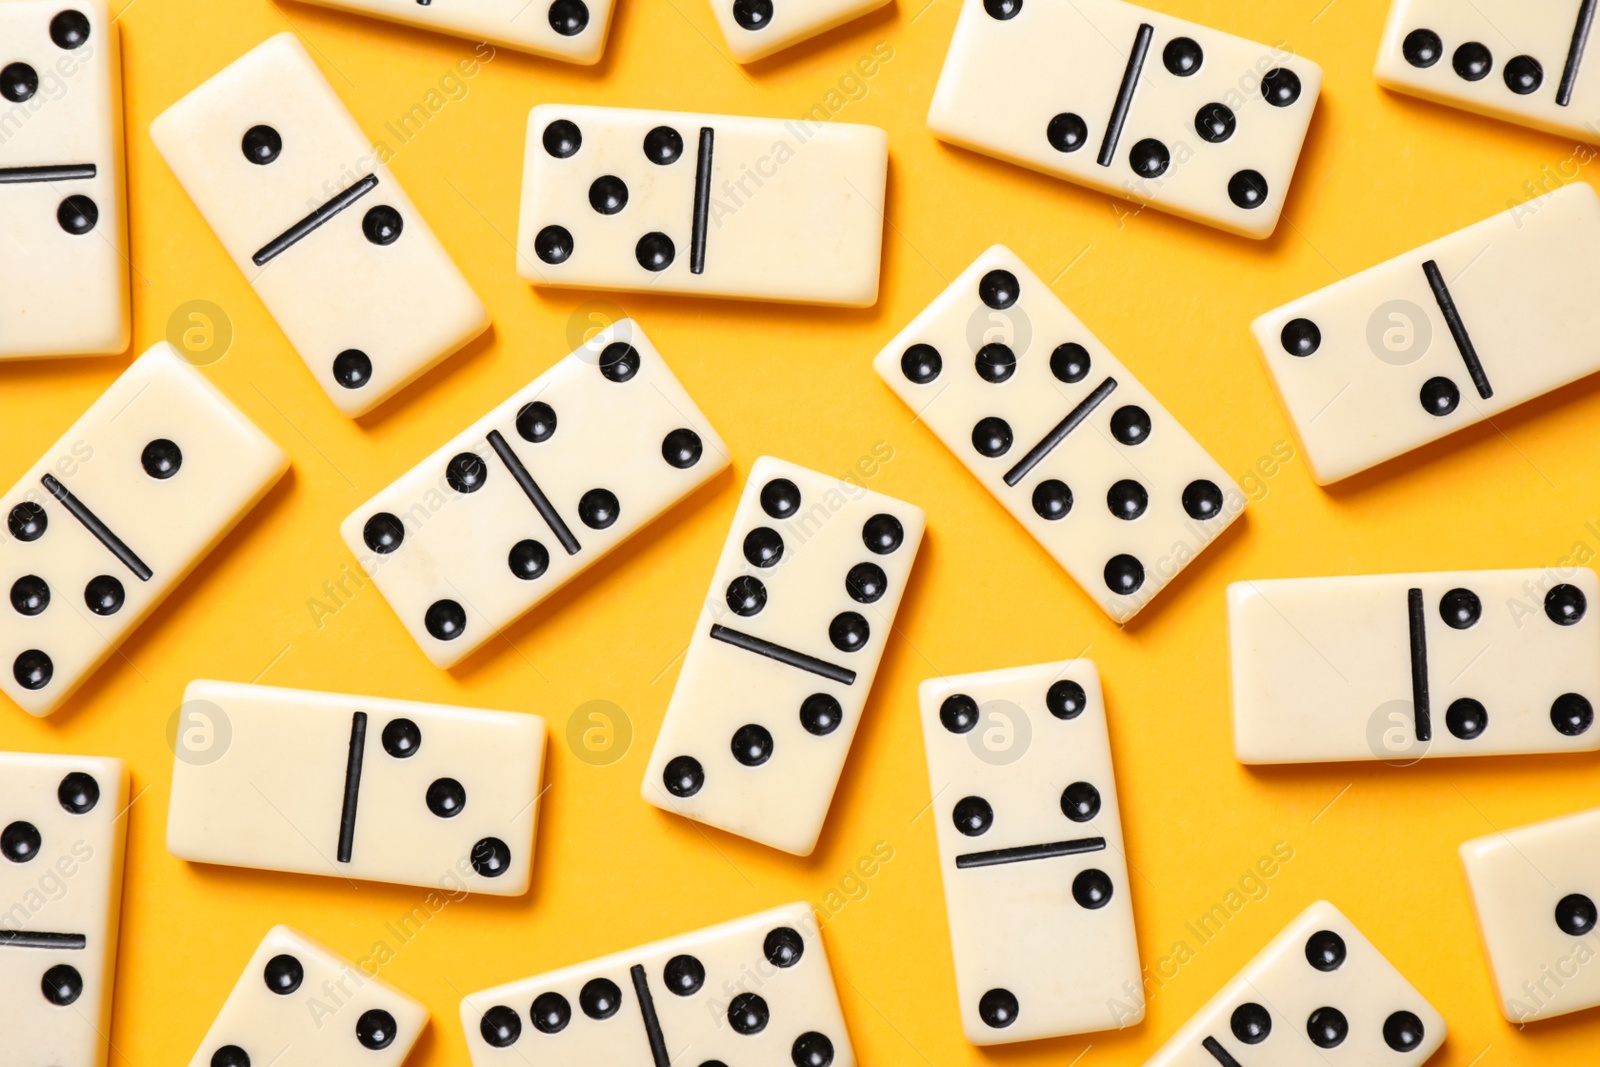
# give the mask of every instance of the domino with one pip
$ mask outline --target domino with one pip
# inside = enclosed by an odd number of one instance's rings
[[[392,21],[580,65],[592,65],[601,58],[615,6],[614,0],[453,0],[323,0],[308,0],[308,2]]]
[[[754,62],[798,43],[818,36],[838,26],[885,6],[890,0],[711,0],[714,15],[735,60],[742,64]]]

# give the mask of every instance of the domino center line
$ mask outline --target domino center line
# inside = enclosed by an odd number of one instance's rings
[[[711,638],[848,686],[853,685],[857,677],[856,672],[763,639],[714,623],[709,634]]]
[[[1422,590],[1413,588],[1408,591],[1408,612],[1414,717],[1415,721],[1414,730],[1417,741],[1431,741],[1431,716],[1430,697],[1427,670],[1427,654],[1425,624],[1425,611]]]
[[[1578,13],[1556,98],[1557,105],[1565,107],[1569,106],[1595,17],[1600,0],[1583,0]]]
[[[1207,1036],[1202,1043],[1202,1047],[1224,1067],[1243,1067],[1215,1038]]]
[[[690,269],[693,274],[702,274],[704,269],[711,194],[714,130],[709,127],[702,127],[699,133],[690,255]]]
[[[1493,394],[1493,390],[1463,321],[1436,262],[1431,259],[1422,265],[1428,283],[1476,389],[1482,399],[1489,399]]]
[[[0,930],[0,948],[8,947],[42,949],[82,950],[86,948],[86,936],[81,934],[8,930]]]
[[[1106,841],[1102,836],[1031,845],[1021,846],[960,855],[956,858],[956,868],[967,869],[1015,863],[1102,851],[1106,849]]]
[[[1154,29],[1151,24],[1141,22],[1126,66],[1097,160],[1100,166],[1108,167],[1112,164],[1118,142],[1122,133],[1142,69],[1152,42]]]
[[[378,186],[379,181],[376,175],[370,174],[326,202],[265,245],[253,255],[252,260],[258,266],[263,266],[303,239]]]
[[[97,177],[97,167],[93,164],[68,164],[66,165],[46,165],[0,168],[0,184],[40,183],[61,180],[79,180]]]
[[[353,842],[364,755],[364,746],[367,728],[367,714],[359,711],[353,714],[341,813],[337,855],[338,863],[351,863],[353,851]]]
[[[1087,397],[1077,405],[1004,475],[1005,485],[1014,487],[1074,430],[1085,421],[1092,412],[1112,394],[1118,384],[1114,378],[1107,378]]]
[[[52,475],[44,474],[41,481],[47,491],[109,551],[142,581],[149,581],[153,576],[152,570],[97,516]]]
[[[635,964],[629,970],[635,992],[638,999],[654,1067],[671,1067],[671,1058],[666,1047],[664,1035],[655,1007],[644,966]]]
[[[504,437],[496,430],[491,430],[486,439],[514,479],[555,535],[565,551],[570,555],[575,555],[581,550],[581,546],[550,500],[538,485]]]

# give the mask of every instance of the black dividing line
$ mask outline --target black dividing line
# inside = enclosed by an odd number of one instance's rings
[[[653,1061],[655,1067],[671,1067],[671,1060],[666,1047],[664,1036],[649,987],[645,970],[641,965],[633,965],[630,970],[633,985],[638,998]]]
[[[1557,104],[1564,107],[1569,105],[1584,54],[1600,0],[1583,0],[1579,10],[1556,99]]]
[[[81,950],[86,948],[86,935],[76,934],[6,930],[0,930],[0,947]]]
[[[97,174],[97,167],[92,164],[25,166],[0,168],[0,184],[40,183],[61,180],[77,180],[94,178]]]
[[[1458,310],[1435,261],[1429,260],[1423,264],[1423,269],[1430,287],[1478,393],[1482,398],[1487,399],[1493,395],[1493,390]]]
[[[1005,474],[1004,481],[1010,487],[1014,487],[1094,411],[1118,387],[1115,379],[1107,378],[1087,397],[1081,402]]]
[[[151,569],[113,532],[85,505],[51,475],[42,475],[42,484],[63,506],[77,520],[133,573],[142,581],[149,581],[153,576]]]
[[[1415,723],[1414,731],[1417,741],[1431,741],[1431,712],[1427,668],[1427,650],[1425,628],[1425,611],[1422,590],[1413,588],[1408,591],[1408,607],[1412,686]]]
[[[844,685],[853,685],[857,676],[855,672],[788,648],[714,623],[710,632],[711,638],[829,679]]]
[[[328,201],[257,251],[252,258],[256,266],[263,266],[320,227],[346,208],[378,186],[380,180],[374,175],[368,175]]]
[[[1101,851],[1107,847],[1104,837],[1095,837],[1023,846],[959,855],[956,862],[957,869],[966,869],[1014,863]]]
[[[489,443],[569,555],[576,555],[582,548],[549,499],[537,484],[503,436],[496,430],[491,430],[487,436]]]
[[[1128,61],[1097,160],[1100,166],[1109,167],[1114,159],[1115,151],[1125,123],[1140,74],[1153,38],[1153,25],[1141,23]]]
[[[1215,1058],[1222,1067],[1243,1067],[1215,1038],[1207,1036],[1202,1043],[1202,1047]]]
[[[364,747],[367,725],[367,714],[359,711],[353,715],[340,826],[337,857],[340,863],[351,862],[364,752]]]
[[[702,274],[704,269],[711,190],[714,130],[709,127],[702,127],[699,134],[690,256],[691,273]]]

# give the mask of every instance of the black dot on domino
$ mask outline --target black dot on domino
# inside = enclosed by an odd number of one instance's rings
[[[814,736],[826,736],[836,730],[842,721],[842,707],[837,699],[825,693],[813,693],[802,702],[799,713],[801,724],[806,731]]]
[[[363,235],[368,242],[381,246],[387,246],[397,242],[403,230],[403,219],[396,209],[388,205],[377,205],[368,210],[363,218],[362,225]]]
[[[180,447],[173,441],[163,438],[150,441],[141,452],[141,466],[147,475],[158,480],[166,480],[177,474],[182,465],[183,457]]]
[[[345,389],[354,389],[362,387],[370,381],[372,373],[372,363],[370,357],[359,349],[348,349],[339,353],[335,358],[332,365],[333,376],[336,383]]]
[[[536,997],[531,1008],[530,1015],[536,1029],[545,1034],[555,1034],[564,1029],[571,1020],[571,1005],[565,996],[554,992],[546,992]]]
[[[1016,369],[1017,359],[1013,350],[1007,345],[998,342],[986,344],[979,349],[975,359],[975,368],[978,374],[984,381],[994,384],[1005,382],[1012,377]]]
[[[48,607],[50,600],[50,592],[48,584],[37,575],[25,575],[14,582],[10,591],[10,601],[14,610],[25,616],[34,616],[40,614]]]
[[[1236,1008],[1230,1016],[1230,1029],[1236,1039],[1247,1045],[1256,1045],[1263,1041],[1270,1035],[1272,1028],[1272,1017],[1263,1005],[1253,1002],[1248,1002]]]
[[[1268,185],[1263,175],[1252,169],[1244,169],[1234,174],[1228,184],[1228,192],[1231,202],[1241,209],[1249,210],[1260,206],[1266,202],[1268,195]]]
[[[1222,491],[1214,482],[1204,479],[1197,479],[1186,486],[1181,496],[1181,502],[1185,512],[1193,519],[1202,521],[1217,517],[1221,512],[1224,501]]]
[[[125,589],[119,580],[109,575],[98,575],[86,584],[84,596],[85,604],[91,612],[102,617],[114,615],[121,609],[125,601]]]
[[[1305,956],[1309,965],[1319,972],[1330,973],[1339,969],[1347,959],[1347,946],[1342,937],[1333,931],[1323,930],[1314,933],[1308,938],[1305,947]]]
[[[1582,591],[1575,586],[1563,583],[1550,589],[1545,596],[1543,607],[1547,618],[1558,625],[1569,626],[1578,623],[1586,614],[1586,599]]]
[[[98,221],[99,214],[97,205],[92,198],[81,194],[75,194],[64,198],[57,209],[57,220],[61,228],[70,235],[79,236],[86,234],[93,230]]]
[[[261,124],[252,127],[246,131],[241,142],[241,150],[245,158],[252,164],[265,166],[274,162],[280,156],[283,146],[282,138],[276,129],[268,125]]]
[[[817,1031],[807,1031],[795,1040],[791,1049],[791,1058],[796,1067],[831,1067],[834,1060],[834,1046],[829,1038]],[[715,1060],[712,1064],[702,1065],[702,1067],[715,1067]]]
[[[426,805],[432,814],[443,819],[454,818],[464,810],[467,798],[464,786],[456,779],[445,777],[437,779],[430,784],[425,794]]]
[[[801,505],[801,494],[796,484],[790,480],[782,478],[775,478],[764,485],[760,494],[760,501],[763,511],[772,518],[781,520],[789,518],[797,513]]]
[[[552,407],[544,401],[534,401],[520,407],[514,423],[520,437],[531,443],[541,443],[553,436],[557,425],[557,417]]]
[[[404,541],[405,533],[402,521],[390,512],[379,512],[370,517],[363,527],[363,541],[372,551],[385,555],[396,551]]]
[[[980,836],[989,830],[993,824],[994,814],[992,807],[984,798],[976,796],[968,796],[957,802],[952,813],[953,822],[957,830],[965,836],[972,837]]]
[[[1518,95],[1528,95],[1537,91],[1541,86],[1543,79],[1542,65],[1533,57],[1526,55],[1517,55],[1507,62],[1503,72],[1504,82],[1510,91]]]
[[[458,493],[469,494],[480,490],[486,483],[489,468],[481,456],[469,451],[456,454],[446,465],[446,479],[449,486]]]
[[[508,567],[513,575],[520,580],[529,581],[542,577],[547,571],[550,559],[549,550],[540,542],[533,539],[523,539],[514,544],[508,554],[507,561]]]
[[[787,927],[778,927],[769,932],[764,940],[763,951],[769,962],[780,968],[787,969],[797,964],[803,956],[805,948],[803,939],[797,930]]]
[[[486,1043],[493,1048],[507,1048],[519,1039],[521,1032],[521,1024],[520,1017],[514,1009],[504,1005],[497,1005],[486,1011],[480,1019],[480,1033]]]
[[[679,428],[669,432],[663,439],[662,450],[662,457],[668,465],[677,469],[687,469],[696,465],[703,454],[703,441],[696,432],[687,428]]]
[[[874,555],[889,555],[898,550],[903,543],[904,537],[903,525],[894,516],[884,513],[879,513],[868,519],[863,525],[862,536],[865,545]]]
[[[976,726],[979,719],[979,709],[974,699],[966,694],[955,694],[948,697],[942,702],[939,714],[941,723],[947,731],[957,734],[967,734]]]
[[[594,181],[590,187],[588,197],[591,208],[602,215],[613,215],[619,213],[627,205],[629,193],[625,182],[620,178],[613,175],[604,175]]]
[[[539,259],[546,264],[555,265],[565,262],[574,252],[574,240],[570,231],[560,225],[550,225],[541,229],[534,239],[534,250]]]
[[[1130,595],[1138,591],[1144,583],[1145,573],[1142,563],[1136,558],[1127,554],[1118,554],[1107,562],[1103,575],[1105,583],[1112,593],[1120,595]]]
[[[93,776],[83,772],[69,772],[58,785],[57,796],[58,802],[68,814],[83,815],[93,810],[100,798],[100,787]]]
[[[1460,396],[1459,388],[1449,378],[1438,376],[1427,380],[1420,390],[1419,397],[1423,410],[1427,413],[1436,417],[1448,416],[1456,410],[1459,404]]]
[[[691,954],[681,954],[673,957],[668,961],[663,970],[663,982],[668,991],[677,996],[682,997],[690,996],[698,992],[703,986],[706,973],[703,963]]]
[[[1458,76],[1465,80],[1475,82],[1481,80],[1487,76],[1492,68],[1493,62],[1492,54],[1486,46],[1478,42],[1467,42],[1457,48],[1452,57],[1452,66]]]
[[[1203,62],[1203,50],[1197,41],[1187,37],[1177,37],[1167,43],[1163,50],[1163,64],[1170,73],[1180,77],[1186,77],[1198,72]]]
[[[675,163],[681,156],[683,151],[683,138],[674,128],[667,126],[658,126],[648,132],[643,143],[644,154],[651,163],[664,166]]]
[[[42,838],[38,830],[33,824],[23,821],[17,821],[6,826],[0,833],[0,856],[13,863],[25,863],[36,857],[42,845]]]
[[[691,797],[698,793],[704,784],[705,777],[703,768],[699,761],[689,756],[677,756],[668,762],[663,773],[664,786],[670,794],[681,799]]]
[[[1032,494],[1031,502],[1036,514],[1048,521],[1056,521],[1064,518],[1070,513],[1073,503],[1071,488],[1058,479],[1046,479],[1037,485]]]
[[[1145,138],[1135,143],[1129,154],[1129,165],[1136,175],[1145,178],[1156,178],[1165,173],[1170,163],[1170,152],[1162,142],[1153,138]]]
[[[657,273],[666,269],[671,265],[675,257],[675,247],[670,237],[660,232],[650,232],[641,237],[636,247],[636,258],[641,267],[653,273]]]
[[[1071,784],[1062,792],[1060,803],[1062,813],[1071,821],[1080,823],[1089,821],[1097,816],[1101,808],[1101,796],[1097,789],[1089,783],[1079,781]]]
[[[870,604],[880,600],[887,590],[887,577],[882,568],[872,563],[861,563],[852,567],[846,576],[845,585],[848,595],[858,603]]]
[[[1261,81],[1262,94],[1267,103],[1275,107],[1288,107],[1299,100],[1302,90],[1302,83],[1298,76],[1291,70],[1284,68],[1276,68],[1265,73]]]
[[[358,1018],[355,1029],[358,1042],[367,1050],[378,1051],[388,1048],[394,1041],[397,1035],[397,1022],[391,1014],[381,1009],[369,1009]]]
[[[1022,8],[1022,0],[984,0],[984,7],[987,14],[994,19],[1001,21],[1009,20],[1019,14]]]
[[[588,26],[590,14],[587,5],[581,0],[555,0],[551,3],[548,13],[549,24],[554,31],[563,37],[572,37],[578,35]]]
[[[89,41],[91,30],[89,19],[81,12],[72,8],[57,13],[51,20],[49,30],[52,41],[60,48],[73,51]]]
[[[911,345],[903,354],[900,365],[905,378],[915,384],[927,384],[935,380],[942,370],[942,358],[938,350],[931,345],[923,343]]]
[[[228,1045],[217,1048],[210,1060],[210,1067],[251,1067],[251,1061],[247,1052],[241,1047],[234,1045]]]
[[[770,1009],[765,999],[757,994],[748,992],[737,995],[730,1003],[726,1014],[730,1026],[738,1033],[745,1036],[755,1035],[764,1030],[770,1020]]]
[[[762,526],[750,531],[746,536],[743,543],[743,554],[750,564],[759,568],[769,568],[779,562],[783,556],[784,544],[781,536],[776,530]]]
[[[739,616],[744,617],[754,616],[763,610],[767,601],[767,594],[764,584],[753,576],[741,575],[731,581],[725,593],[725,600],[729,609]]]
[[[1009,424],[999,417],[990,416],[980,419],[975,425],[972,432],[972,444],[976,451],[988,458],[997,458],[1008,451],[1013,441],[1013,435]]]
[[[1442,39],[1433,31],[1423,27],[1409,32],[1402,42],[1402,55],[1409,64],[1420,69],[1426,69],[1436,64],[1443,55]]]
[[[1067,153],[1076,151],[1086,143],[1088,136],[1087,124],[1081,116],[1070,112],[1064,112],[1053,116],[1047,126],[1046,134],[1048,143],[1058,152]]]
[[[1088,704],[1085,690],[1078,682],[1068,679],[1061,679],[1051,684],[1046,694],[1046,707],[1054,717],[1063,720],[1071,720],[1081,714]]]
[[[1600,917],[1593,899],[1583,894],[1571,894],[1562,898],[1555,907],[1555,923],[1563,933],[1573,937],[1584,937],[1593,932]]]
[[[41,992],[49,1003],[56,1006],[68,1006],[78,1000],[83,990],[83,979],[78,970],[70,965],[60,964],[51,967],[45,971],[41,981]]]
[[[0,94],[10,101],[18,103],[27,101],[38,91],[38,73],[30,64],[15,62],[0,69]]]
[[[14,506],[9,513],[7,521],[8,530],[15,539],[24,542],[32,542],[42,536],[48,525],[48,517],[41,505],[30,501],[25,501]]]
[[[420,749],[422,738],[420,728],[413,720],[402,717],[388,721],[381,734],[382,747],[393,758],[406,759],[415,755]]]
[[[603,376],[609,381],[620,384],[631,380],[637,373],[641,364],[641,358],[637,348],[625,342],[615,341],[606,346],[602,351],[599,360],[599,367]]]
[[[587,491],[580,499],[577,511],[582,522],[590,528],[598,530],[608,528],[618,520],[620,512],[620,502],[614,493],[601,487]]]
[[[575,123],[565,119],[557,119],[547,125],[542,136],[542,143],[546,152],[553,157],[560,159],[570,158],[578,152],[582,143],[581,131]]]
[[[1452,702],[1446,712],[1446,727],[1453,736],[1462,740],[1473,740],[1481,736],[1487,726],[1487,711],[1482,703],[1474,699],[1463,697]]]
[[[267,989],[275,995],[286,996],[293,994],[299,989],[304,979],[304,970],[300,961],[291,954],[280,954],[270,958],[263,971],[263,980]]]
[[[29,649],[19,654],[14,661],[13,675],[18,684],[27,690],[36,691],[48,685],[53,676],[53,663],[49,656],[41,650]]]
[[[1058,380],[1070,384],[1074,384],[1083,380],[1089,373],[1091,362],[1089,354],[1083,345],[1073,342],[1067,342],[1057,346],[1052,352],[1050,366],[1052,373]]]
[[[1324,1049],[1336,1048],[1348,1037],[1349,1025],[1347,1018],[1339,1009],[1325,1006],[1315,1009],[1308,1017],[1306,1026],[1308,1038],[1318,1047]]]
[[[979,1001],[979,1015],[985,1025],[997,1029],[1008,1027],[1016,1021],[1020,1005],[1015,995],[1002,987],[986,991]]]
[[[979,296],[984,304],[993,310],[1005,310],[1015,304],[1020,295],[1020,288],[1018,280],[1014,274],[1004,269],[997,269],[987,272],[979,281]]]
[[[511,857],[509,846],[503,841],[494,837],[486,837],[475,843],[469,855],[470,862],[476,872],[485,877],[494,878],[499,876],[509,869]]]
[[[1573,693],[1566,693],[1553,700],[1550,715],[1553,727],[1564,736],[1580,736],[1592,726],[1594,721],[1594,710],[1589,700],[1579,694]]]
[[[1148,492],[1138,482],[1130,479],[1117,480],[1107,492],[1107,506],[1112,516],[1125,521],[1130,521],[1140,518],[1145,512],[1149,503]]]
[[[1071,889],[1074,900],[1086,910],[1097,910],[1106,906],[1113,896],[1113,886],[1108,874],[1098,869],[1090,868],[1081,872],[1074,878]]]
[[[1309,357],[1319,349],[1321,341],[1320,330],[1314,322],[1305,318],[1296,318],[1285,324],[1280,334],[1280,344],[1289,355],[1299,358]]]
[[[1152,428],[1152,422],[1147,412],[1142,408],[1135,405],[1127,405],[1120,408],[1111,416],[1110,427],[1114,438],[1120,443],[1126,446],[1135,446],[1143,443],[1149,438]]]
[[[870,628],[866,619],[858,613],[848,611],[837,614],[829,625],[829,635],[831,643],[840,651],[851,653],[857,652],[864,648],[870,637]]]
[[[770,25],[774,11],[772,0],[734,0],[731,9],[736,23],[743,29],[749,31],[759,31]]]
[[[1409,1052],[1421,1045],[1424,1035],[1424,1028],[1420,1019],[1413,1013],[1401,1010],[1391,1014],[1386,1018],[1382,1030],[1386,1044],[1396,1052]]]
[[[466,616],[464,609],[458,602],[450,599],[442,599],[433,603],[425,613],[425,627],[431,636],[438,640],[449,641],[459,638],[465,630]]]
[[[1197,111],[1194,125],[1197,133],[1204,141],[1215,144],[1227,141],[1236,130],[1237,121],[1234,112],[1224,104],[1213,102],[1205,105]]]
[[[1440,599],[1439,612],[1442,620],[1449,627],[1456,630],[1465,630],[1471,628],[1480,620],[1482,613],[1482,601],[1472,590],[1461,588],[1454,588],[1445,593]]]

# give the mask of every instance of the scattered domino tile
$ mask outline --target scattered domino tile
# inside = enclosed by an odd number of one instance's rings
[[[1266,580],[1234,583],[1227,590],[1235,753],[1243,763],[1285,763],[1600,750],[1600,730],[1594,730],[1594,702],[1600,700],[1600,584],[1588,568],[1575,568],[1571,579],[1555,583],[1547,570],[1515,570]]]
[[[740,63],[749,63],[821,34],[886,5],[890,0],[711,0],[712,9],[734,59]]]
[[[1132,617],[1241,514],[1247,502],[1235,483],[1171,415],[1008,248],[992,246],[875,358],[879,375],[1109,616],[1121,623]]]
[[[280,925],[269,931],[242,974],[188,1067],[328,1067],[357,1064],[373,1067],[400,1067],[428,1022],[429,1013],[422,1004],[293,929]]]
[[[798,903],[466,996],[460,1009],[473,1067],[538,1064],[542,1067],[588,1067],[595,1064],[687,1065],[753,1067],[854,1067],[855,1059],[814,915],[809,905]]]
[[[1600,303],[1592,298],[1600,283],[1600,200],[1591,186],[1575,182],[1536,202],[1516,207],[1343,280],[1259,317],[1250,327],[1318,484],[1335,482],[1600,370]]]
[[[450,667],[728,465],[728,450],[636,323],[622,319],[587,342],[359,508],[341,526],[342,536],[429,659],[440,667]]]
[[[653,805],[797,855],[810,855],[817,841],[893,624],[926,524],[921,508],[768,456],[753,465],[669,704],[642,786],[642,797]]]
[[[1600,808],[1483,837],[1463,844],[1460,851],[1480,934],[1488,957],[1502,1012],[1513,1023],[1521,1024],[1600,1006],[1600,972],[1592,964],[1600,950],[1596,902],[1600,900]]]
[[[5,207],[0,232],[0,275],[7,280],[0,292],[0,360],[121,353],[129,347],[129,280],[119,39],[105,0],[14,0],[0,5],[0,40],[6,41],[5,106],[26,121],[7,118],[0,143],[0,200]]]
[[[534,715],[199,680],[184,691],[183,723],[194,720],[200,741],[176,740],[167,841],[171,854],[193,861],[429,886],[450,886],[490,895],[519,896],[529,889],[545,738],[545,721]]]
[[[1600,134],[1600,78],[1593,66],[1600,58],[1587,56],[1592,41],[1600,41],[1595,32],[1596,0],[1570,0],[1533,4],[1504,0],[1393,0],[1375,68],[1376,80],[1386,88],[1590,143]]]
[[[1285,51],[1115,0],[965,0],[928,117],[928,127],[942,140],[1249,238],[1265,238],[1275,230],[1320,90],[1323,72],[1316,64]]]
[[[1345,916],[1329,903],[1319,900],[1300,915],[1164,1045],[1145,1067],[1323,1067],[1335,1063],[1352,1067],[1405,1067],[1424,1063],[1446,1039],[1446,1021]]]
[[[9,611],[0,611],[0,688],[29,714],[51,714],[255,504],[288,468],[288,457],[199,373],[162,341],[138,358],[0,501],[7,531],[0,535],[0,584],[9,590]]]
[[[322,6],[345,10],[559,60],[585,65],[596,64],[603,52],[614,8],[613,0],[481,0],[397,2],[393,0],[307,0]]]
[[[351,418],[369,411],[487,328],[488,313],[416,209],[299,40],[287,31],[264,42],[155,118],[149,130],[158,150],[338,410]]]
[[[537,106],[530,113],[517,257],[519,274],[534,285],[673,293],[869,307],[877,300],[887,168],[887,135],[879,128],[857,125],[550,104]]]
[[[988,1045],[1126,1027],[1144,1018],[1144,997],[1107,727],[1098,673],[1091,661],[1075,660],[925,681],[919,689],[937,838],[954,956],[963,1030],[972,1044]]]
[[[0,898],[8,909],[0,918],[0,1026],[7,1064],[103,1067],[107,1063],[129,799],[128,774],[122,760],[0,752],[0,857]],[[50,889],[53,879],[71,886],[58,894]]]

